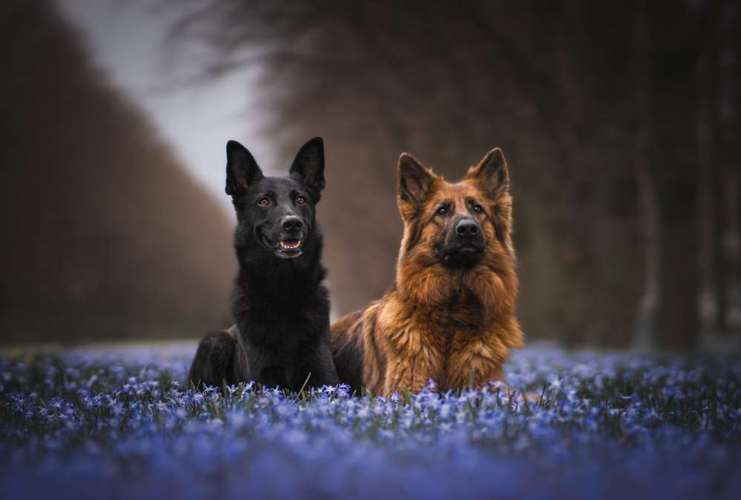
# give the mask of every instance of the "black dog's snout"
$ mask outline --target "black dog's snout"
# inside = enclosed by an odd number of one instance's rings
[[[478,224],[471,219],[462,219],[456,223],[455,227],[455,231],[458,237],[462,239],[470,239],[475,237],[479,235],[480,230]]]
[[[287,232],[296,232],[302,229],[303,225],[302,221],[299,217],[295,216],[287,216],[282,219],[281,224],[282,228]]]

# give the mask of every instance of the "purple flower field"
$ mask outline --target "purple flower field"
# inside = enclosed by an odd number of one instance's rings
[[[350,396],[344,387],[299,394],[254,389],[250,384],[195,392],[183,384],[194,345],[65,351],[55,355],[0,356],[0,496],[4,498],[279,498],[407,498],[738,498],[741,493],[741,365],[736,358],[690,358],[572,352],[539,345],[517,352],[507,367],[508,385],[494,384],[482,391],[441,394],[432,391],[386,398]]]

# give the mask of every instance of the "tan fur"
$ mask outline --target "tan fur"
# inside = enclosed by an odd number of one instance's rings
[[[365,388],[375,394],[386,395],[399,391],[419,391],[432,379],[440,390],[482,386],[492,380],[503,380],[502,368],[510,348],[523,346],[523,336],[515,315],[518,282],[515,270],[515,257],[511,239],[512,207],[508,175],[505,182],[489,179],[481,173],[484,163],[493,153],[500,154],[506,175],[506,163],[500,150],[492,150],[479,164],[470,168],[461,182],[451,183],[429,170],[425,171],[433,178],[422,203],[413,203],[401,195],[397,199],[404,226],[395,285],[385,296],[362,311],[343,317],[332,325],[332,343],[335,350],[352,342],[358,345],[362,354],[362,382]],[[477,217],[486,237],[487,245],[483,260],[472,269],[450,269],[443,266],[435,256],[433,245],[445,224],[434,215],[441,202],[450,201],[457,211],[465,208],[466,200],[476,200],[486,211]]]

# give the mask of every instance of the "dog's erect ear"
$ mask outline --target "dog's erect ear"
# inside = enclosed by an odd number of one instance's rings
[[[465,178],[473,178],[479,180],[487,191],[492,196],[496,196],[509,190],[510,182],[508,163],[501,149],[497,147],[488,152],[476,166],[470,168]]]
[[[301,181],[308,189],[315,204],[318,202],[321,196],[321,191],[325,188],[324,165],[324,151],[323,140],[319,137],[315,137],[307,142],[298,152],[290,169],[290,176]]]
[[[402,153],[398,162],[399,177],[398,182],[398,194],[400,202],[409,204],[416,208],[424,201],[435,179],[435,175],[412,156],[407,153]]]
[[[262,178],[263,174],[250,152],[237,141],[229,140],[226,147],[227,159],[227,178],[225,190],[228,195],[235,197],[244,194],[250,185]]]

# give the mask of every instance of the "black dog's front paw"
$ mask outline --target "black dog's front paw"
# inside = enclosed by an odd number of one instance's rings
[[[272,388],[289,388],[292,386],[288,383],[288,379],[285,368],[280,366],[268,366],[259,369],[259,374],[256,380],[261,386]]]
[[[308,381],[307,385],[310,387],[319,387],[327,385],[337,385],[340,383],[330,349],[326,344],[322,343],[317,348],[315,352],[309,357],[308,370]]]
[[[234,375],[234,360],[237,341],[227,330],[208,333],[200,342],[188,375],[188,382],[198,387],[203,385],[220,386],[224,383],[233,384],[237,382]]]

